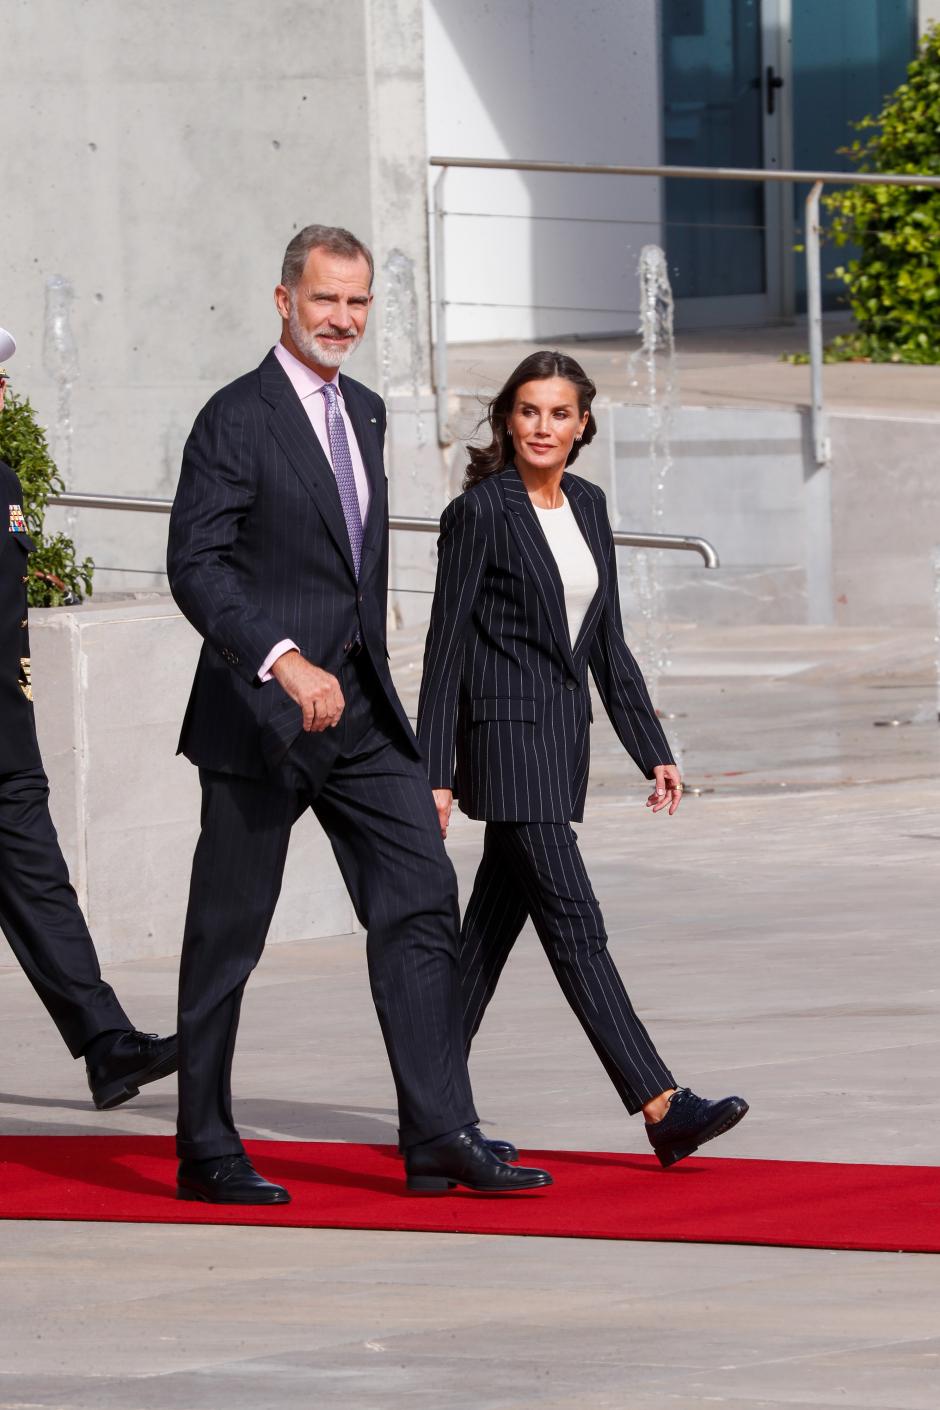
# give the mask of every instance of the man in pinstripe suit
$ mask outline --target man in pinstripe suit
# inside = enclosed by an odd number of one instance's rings
[[[242,992],[260,955],[278,895],[292,824],[311,807],[329,838],[367,937],[367,957],[373,996],[394,1075],[409,1188],[441,1191],[457,1184],[498,1194],[552,1183],[548,1174],[505,1164],[478,1132],[463,1050],[456,969],[456,879],[441,842],[435,809],[414,736],[390,679],[385,639],[388,548],[387,484],[383,468],[385,409],[381,397],[337,370],[363,337],[372,299],[373,258],[362,242],[343,229],[311,225],[289,243],[275,300],[282,320],[281,340],[257,369],[217,393],[199,415],[187,443],[170,528],[168,568],[174,598],[204,639],[179,748],[199,769],[203,795],[201,832],[194,859],[180,973],[179,1197],[221,1203],[284,1203],[289,1193],[258,1174],[247,1159],[232,1117],[230,1075]]]

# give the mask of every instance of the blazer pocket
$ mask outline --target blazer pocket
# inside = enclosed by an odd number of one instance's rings
[[[496,721],[520,721],[534,724],[536,719],[536,703],[534,699],[499,697],[487,697],[471,699],[471,719],[473,723]]]

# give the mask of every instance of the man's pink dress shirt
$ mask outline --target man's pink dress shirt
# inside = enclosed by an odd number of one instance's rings
[[[303,406],[328,461],[332,466],[332,457],[327,430],[325,398],[320,391],[325,384],[322,377],[290,353],[283,344],[278,343],[272,351],[286,373]],[[370,498],[369,484],[357,439],[345,407],[339,376],[334,379],[338,394],[338,403],[346,431],[362,521],[365,526]],[[258,678],[264,683],[272,678],[272,668],[278,658],[288,651],[298,649],[292,640],[286,639],[275,644],[258,671]]]

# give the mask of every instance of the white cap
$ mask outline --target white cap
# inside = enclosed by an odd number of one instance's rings
[[[4,328],[0,327],[0,365],[13,355],[16,349],[16,342],[13,336]]]

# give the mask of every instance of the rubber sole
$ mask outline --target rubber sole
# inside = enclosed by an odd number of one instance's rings
[[[204,1193],[185,1186],[177,1185],[176,1200],[230,1206],[241,1205],[270,1206],[287,1204],[291,1202],[290,1195],[254,1200],[214,1200]]]
[[[653,1148],[662,1169],[668,1169],[695,1152],[700,1146],[732,1129],[742,1120],[749,1110],[748,1104],[742,1100],[741,1106],[733,1111],[713,1128],[708,1128],[691,1142],[681,1143],[660,1149]]]
[[[444,1194],[460,1186],[475,1193],[501,1196],[529,1192],[534,1190],[547,1188],[553,1184],[551,1176],[535,1181],[497,1187],[475,1185],[462,1180],[441,1176],[408,1175],[406,1179],[406,1187],[409,1192],[419,1194]]]

